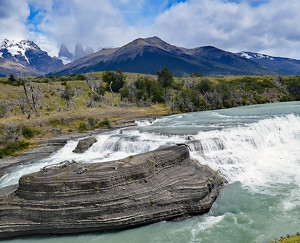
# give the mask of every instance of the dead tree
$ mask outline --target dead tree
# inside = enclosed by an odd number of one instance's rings
[[[31,80],[23,78],[22,80],[21,78],[21,84],[23,88],[24,93],[20,92],[20,93],[18,97],[17,103],[21,110],[23,114],[28,114],[28,120],[30,117],[31,113],[33,113],[37,114],[38,112],[38,108],[40,107],[41,101],[43,97],[41,89],[38,84],[34,84]]]
[[[70,104],[74,103],[73,96],[74,98],[74,91],[71,87],[71,86],[67,84],[66,86],[65,84],[65,89],[61,94],[61,98],[65,101],[67,106],[67,110],[71,109],[70,108]]]
[[[90,96],[90,100],[87,105],[89,107],[93,107],[94,105],[94,103],[100,102],[107,99],[104,98],[105,93],[104,86],[101,81],[97,79],[97,78],[94,74],[90,73],[88,73],[87,76],[86,81],[88,85],[91,92]]]

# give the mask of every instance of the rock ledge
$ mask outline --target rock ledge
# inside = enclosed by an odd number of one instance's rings
[[[122,229],[139,226],[165,220],[169,220],[208,212],[216,198],[223,184],[223,180],[217,173],[206,166],[200,165],[189,158],[189,151],[186,146],[181,145],[142,154],[115,161],[92,164],[79,164],[73,161],[60,163],[59,165],[45,168],[40,171],[20,178],[18,188],[7,194],[7,189],[0,189],[0,239],[33,234],[59,234],[76,233]]]

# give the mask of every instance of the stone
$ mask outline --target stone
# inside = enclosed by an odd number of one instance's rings
[[[97,139],[94,137],[90,137],[83,139],[79,141],[76,147],[72,152],[77,153],[83,153],[89,149],[93,144],[97,142]]]
[[[8,193],[8,189],[0,189],[0,239],[26,235],[47,234],[61,234],[91,232],[123,229],[140,226],[164,220],[175,220],[194,215],[207,213],[210,209],[224,183],[223,178],[219,174],[208,167],[200,164],[190,158],[187,146],[182,145],[167,148],[108,162],[88,164],[83,165],[89,169],[80,174],[76,173],[77,169],[83,166],[74,162],[65,162],[29,175],[25,175],[20,178],[18,187]]]

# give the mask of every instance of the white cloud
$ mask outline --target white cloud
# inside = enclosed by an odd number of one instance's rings
[[[28,32],[26,27],[25,24],[27,17],[29,14],[29,9],[27,4],[25,0],[14,1],[8,0],[1,0],[0,9],[0,27],[1,39],[3,39],[7,38],[15,40],[20,40],[25,38],[28,37]]]
[[[300,6],[300,0],[242,0],[238,1],[214,0],[189,0],[174,5],[162,13],[167,3],[176,2],[172,0],[157,1],[151,0],[46,0],[20,0],[16,1],[6,0],[1,0],[0,11],[0,17],[1,23],[0,28],[1,38],[18,39],[30,37],[43,49],[56,56],[60,43],[65,42],[71,51],[77,43],[81,43],[85,46],[92,45],[96,50],[100,47],[121,46],[138,37],[158,36],[170,43],[186,47],[196,47],[206,45],[212,45],[230,51],[238,51],[242,50],[260,52],[272,55],[292,57],[300,59],[300,16],[299,12]],[[25,25],[29,12],[29,4],[39,11],[37,15],[40,22],[35,25]],[[37,27],[40,32],[31,32]]]
[[[299,12],[300,6],[300,1],[288,1],[275,0],[269,1],[254,7],[249,4],[255,1],[243,1],[240,3],[217,0],[191,0],[184,3],[179,4],[166,11],[158,16],[152,28],[160,36],[168,41],[182,46],[195,47],[203,45],[213,45],[227,50],[234,51],[247,50],[251,51],[266,52],[273,55],[280,55],[300,58],[300,24],[300,16]]]

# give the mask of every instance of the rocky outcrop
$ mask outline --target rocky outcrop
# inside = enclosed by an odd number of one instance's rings
[[[84,56],[85,56],[85,52],[83,48],[82,44],[77,43],[75,47],[74,61],[75,60],[76,60]]]
[[[59,54],[58,52],[58,57],[64,57],[70,60],[74,59],[73,58],[73,55],[68,49],[67,47],[63,42],[60,47]]]
[[[77,153],[83,153],[89,149],[93,144],[97,142],[97,139],[94,137],[90,137],[83,139],[79,141],[76,147],[72,152]]]
[[[129,228],[165,220],[171,220],[192,215],[205,213],[209,211],[223,184],[223,180],[217,173],[206,166],[202,166],[189,158],[189,152],[187,146],[181,145],[142,154],[115,161],[92,164],[78,164],[74,162],[65,162],[53,167],[46,167],[39,172],[24,176],[20,178],[18,188],[13,192],[4,194],[5,189],[0,190],[0,238],[4,238],[34,234],[59,234],[89,232]]]

